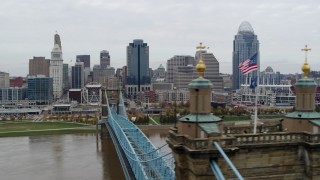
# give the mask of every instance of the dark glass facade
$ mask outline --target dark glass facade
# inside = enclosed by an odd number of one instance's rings
[[[147,43],[143,43],[143,40],[137,39],[132,42],[127,47],[127,66],[128,70],[127,83],[129,85],[138,85],[138,89],[140,89],[140,86],[143,85],[150,84],[149,65],[149,47]]]
[[[90,68],[90,55],[77,55],[76,58],[77,61],[82,62],[84,63],[84,67],[86,67]]]
[[[45,77],[39,77],[31,76],[27,78],[28,88],[27,92],[27,96],[29,100],[39,101],[43,101],[44,102],[53,100],[53,78]]]
[[[27,97],[27,88],[20,88],[14,87],[16,88],[10,87],[12,88],[0,88],[0,100],[2,101],[6,101],[6,100],[10,101],[19,100],[25,100]]]
[[[73,65],[71,70],[72,76],[71,74],[72,78],[72,83],[71,85],[73,89],[82,89],[80,88],[84,87],[84,70],[83,63],[81,62],[77,63],[76,63],[74,67]]]
[[[68,64],[63,64],[63,89],[65,93],[69,88],[69,73],[68,75],[69,68]]]

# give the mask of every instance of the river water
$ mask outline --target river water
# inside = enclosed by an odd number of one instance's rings
[[[43,136],[18,137],[0,138],[0,180],[20,180],[24,179],[31,180],[113,180],[118,180],[125,179],[115,150],[111,139],[102,139],[98,138],[98,144],[94,133],[87,133],[85,134],[49,135]],[[167,131],[152,130],[145,133],[157,148],[166,143],[165,138]],[[167,146],[165,151],[171,151]]]

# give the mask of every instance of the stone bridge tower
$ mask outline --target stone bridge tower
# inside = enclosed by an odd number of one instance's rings
[[[282,124],[286,131],[291,132],[300,132],[304,131],[312,133],[319,133],[320,117],[320,113],[315,111],[315,100],[317,84],[313,78],[309,78],[308,75],[310,71],[310,66],[307,61],[307,52],[312,50],[306,46],[301,50],[305,52],[305,61],[301,69],[304,75],[303,79],[299,79],[295,85],[296,98],[295,107],[295,111],[286,115],[287,119],[283,120]]]
[[[314,102],[316,85],[313,79],[307,77],[310,68],[306,59],[302,69],[304,73],[304,78],[298,81],[296,85],[296,111],[288,114],[284,120],[265,120],[263,125],[259,125],[259,129],[268,129],[268,131],[260,131],[254,135],[251,131],[243,131],[244,128],[253,129],[252,124],[244,125],[240,125],[230,122],[222,122],[220,118],[210,113],[210,95],[212,86],[211,82],[203,78],[203,74],[205,67],[201,57],[196,67],[199,77],[191,82],[188,86],[190,91],[190,114],[180,118],[177,123],[176,127],[171,128],[167,140],[168,145],[172,150],[175,161],[176,180],[207,180],[216,179],[210,166],[213,164],[217,165],[222,175],[227,179],[238,179],[230,168],[230,164],[225,160],[229,158],[239,172],[247,180],[276,179],[294,180],[299,179],[313,180],[320,179],[320,113],[315,112]],[[228,158],[223,158],[217,149],[220,145]],[[202,49],[205,48],[201,43],[197,48]],[[309,48],[305,47],[304,51]]]
[[[196,67],[199,77],[191,81],[188,85],[190,93],[190,114],[189,114],[178,119],[177,126],[173,128],[168,138],[168,143],[173,152],[176,164],[175,171],[176,169],[176,179],[214,179],[213,174],[210,168],[210,156],[214,155],[207,150],[204,150],[201,146],[208,143],[207,138],[209,137],[220,136],[220,131],[217,122],[221,122],[221,118],[218,117],[211,114],[211,93],[213,86],[209,80],[203,78],[203,75],[206,68],[202,58],[202,54],[200,54],[199,62]],[[184,138],[188,139],[185,144],[180,144],[179,141]],[[196,48],[201,50],[206,47],[201,44]],[[194,146],[191,149],[190,146]]]

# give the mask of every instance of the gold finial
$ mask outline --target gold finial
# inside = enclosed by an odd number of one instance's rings
[[[305,51],[305,61],[301,69],[302,69],[302,70],[304,74],[304,78],[307,78],[308,76],[309,71],[310,73],[310,67],[307,61],[307,55],[308,51],[311,51],[310,47],[309,49],[307,45],[304,46],[306,47],[300,50]]]
[[[199,78],[203,78],[203,75],[206,68],[205,64],[203,62],[202,56],[202,52],[201,50],[205,49],[207,47],[201,44],[203,43],[200,43],[196,48],[196,49],[200,49],[200,54],[199,61],[197,65],[196,64],[196,69],[198,73],[199,77]]]

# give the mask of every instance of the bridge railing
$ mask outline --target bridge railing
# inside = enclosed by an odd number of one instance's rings
[[[135,126],[132,122],[128,121],[127,117],[124,117],[122,112],[120,117],[114,109],[110,108],[107,100],[108,108],[108,122],[113,130],[124,153],[137,179],[174,179],[175,175],[171,164],[166,161],[166,156],[169,160],[171,153],[163,154],[160,151],[160,149],[155,148],[151,142],[143,133],[140,129]],[[107,99],[107,94],[105,98]]]
[[[110,119],[108,119],[108,122],[115,133],[120,145],[124,151],[125,155],[126,156],[132,170],[137,178],[145,177],[146,175],[144,171],[143,172],[143,167],[139,161],[134,152],[134,148],[130,143],[129,139],[128,138],[125,134],[121,127],[115,119],[114,119],[111,114]]]
[[[148,176],[155,177],[160,175],[162,177],[171,177],[172,173],[172,169],[171,168],[173,163],[172,162],[172,154],[170,153],[163,154],[160,150],[162,149],[160,148],[156,148],[149,139],[145,136],[143,132],[132,123],[125,118],[120,116],[118,116],[118,120],[117,121],[123,129],[123,130],[127,136],[128,137],[130,137],[131,144],[134,144],[138,146],[134,147],[136,157],[142,162],[145,164],[144,168]]]
[[[318,134],[313,134],[306,132],[280,132],[276,133],[256,134],[250,134],[232,135],[225,139],[221,138],[219,142],[224,147],[226,147],[244,145],[265,144],[271,144],[278,143],[276,144],[285,143],[310,143],[308,144],[320,143],[320,135]]]
[[[245,134],[229,135],[222,137],[198,138],[192,138],[188,136],[183,135],[179,135],[171,133],[169,134],[170,138],[178,143],[184,144],[186,146],[191,149],[199,149],[197,150],[206,149],[212,149],[213,147],[211,143],[213,140],[218,142],[222,148],[226,148],[230,147],[230,148],[243,145],[269,144],[292,143],[306,143],[313,144],[320,143],[320,134],[313,134],[306,132],[279,132],[277,133],[272,133],[250,134]]]

